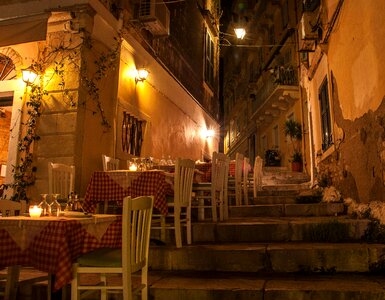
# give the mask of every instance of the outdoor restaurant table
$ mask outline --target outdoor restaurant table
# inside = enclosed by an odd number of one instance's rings
[[[96,215],[84,216],[82,217],[47,217],[33,218],[21,216],[0,218],[0,268],[5,267],[10,267],[18,265],[31,266],[37,269],[48,273],[54,276],[55,281],[52,289],[56,292],[72,280],[72,264],[80,255],[101,247],[106,247],[117,248],[121,247],[121,216],[113,215]]]
[[[88,185],[84,199],[83,208],[88,212],[94,212],[98,202],[111,201],[115,201],[121,204],[124,197],[129,196],[133,197],[144,196],[154,196],[154,208],[158,209],[162,214],[166,215],[168,210],[167,205],[166,195],[173,193],[172,187],[167,179],[165,171],[159,170],[137,171],[120,170],[116,171],[98,171],[94,172]]]

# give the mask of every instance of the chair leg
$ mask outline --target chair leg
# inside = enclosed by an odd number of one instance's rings
[[[161,226],[161,241],[166,241],[166,217],[162,215],[160,218]]]
[[[176,246],[177,248],[181,248],[182,246],[181,230],[180,211],[174,211],[175,216],[174,217],[175,236]]]
[[[187,207],[187,215],[186,213],[187,221],[186,227],[187,235],[187,244],[190,245],[192,244],[192,240],[191,223],[191,207]]]
[[[102,289],[101,292],[101,298],[99,299],[103,300],[107,300],[107,291],[106,289]],[[103,282],[104,287],[105,286],[107,285],[106,280],[107,282],[106,275],[107,274],[100,274],[100,278],[101,282]]]
[[[222,221],[224,220],[224,211],[223,198],[223,194],[224,193],[220,192],[219,199],[219,220]]]
[[[142,284],[144,287],[141,292],[141,300],[147,300],[148,298],[148,264],[146,261],[146,267],[145,265],[142,269],[142,274],[141,278]]]
[[[226,192],[223,197],[224,198],[223,203],[224,216],[224,220],[228,220],[229,216],[228,200],[228,197]]]
[[[131,287],[132,285],[131,274],[129,274],[123,273],[122,279],[123,283],[123,300],[132,300],[132,292]],[[128,276],[125,276],[126,275]]]
[[[3,299],[7,299],[11,300],[16,299],[17,293],[17,283],[19,279],[20,270],[20,266],[9,266],[7,270],[7,278],[5,290],[5,298]]]
[[[217,222],[217,205],[216,196],[217,195],[213,194],[211,196],[211,202],[212,212],[212,216],[213,222]]]
[[[78,300],[79,296],[78,287],[78,283],[77,264],[74,264],[73,271],[73,278],[71,282],[71,300]]]

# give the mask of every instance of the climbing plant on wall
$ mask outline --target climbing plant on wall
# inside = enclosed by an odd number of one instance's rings
[[[33,61],[31,68],[36,74],[40,75],[41,80],[36,83],[32,83],[27,87],[26,92],[25,108],[22,110],[26,115],[21,124],[21,134],[18,141],[18,162],[13,167],[13,182],[8,184],[3,184],[3,189],[12,188],[13,192],[12,200],[28,200],[27,189],[35,183],[35,177],[36,167],[34,167],[33,152],[34,143],[40,139],[38,132],[39,119],[41,115],[41,108],[44,98],[51,93],[47,88],[49,83],[57,79],[64,103],[70,107],[82,107],[88,110],[94,115],[100,116],[102,126],[107,130],[111,127],[105,115],[100,95],[100,82],[109,75],[109,71],[114,70],[118,63],[121,41],[120,37],[116,38],[116,45],[111,49],[105,51],[97,52],[95,48],[95,42],[89,35],[84,34],[82,42],[74,46],[70,42],[67,46],[61,43],[57,46],[45,45],[41,50],[37,59]],[[66,80],[69,70],[80,73],[80,86],[86,90],[87,97],[77,104],[66,85]],[[86,60],[84,54],[86,50],[91,51],[95,60],[90,62]],[[87,101],[92,101],[93,106],[87,105]],[[47,70],[53,70],[48,73]]]

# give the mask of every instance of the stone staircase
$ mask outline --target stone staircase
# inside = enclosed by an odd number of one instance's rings
[[[385,260],[385,244],[366,244],[361,239],[370,221],[349,218],[346,214],[342,203],[301,203],[299,196],[309,188],[305,175],[293,174],[284,170],[266,170],[263,190],[258,193],[258,198],[251,201],[252,205],[238,207],[234,206],[230,207],[228,221],[215,223],[208,221],[193,223],[193,244],[177,249],[171,233],[164,245],[151,245],[149,261],[149,299],[154,300],[250,300],[326,300],[330,299],[347,300],[374,300],[385,299]],[[36,295],[45,295],[45,287],[39,286],[32,294],[32,299],[45,299]],[[373,271],[376,267],[381,274]],[[113,299],[122,299],[115,295]]]
[[[172,235],[166,245],[150,247],[150,299],[158,300],[179,299],[187,300],[236,299],[246,300],[251,299],[275,300],[280,299],[291,300],[324,299],[385,299],[385,279],[370,271],[376,266],[383,266],[384,262],[385,244],[365,244],[361,238],[364,234],[369,221],[365,220],[352,219],[345,215],[343,203],[298,203],[298,196],[309,187],[304,176],[281,170],[277,172],[269,169],[263,181],[264,187],[252,205],[239,207],[231,206],[229,213],[230,217],[228,221],[216,223],[209,222],[193,222],[193,245],[175,249]]]

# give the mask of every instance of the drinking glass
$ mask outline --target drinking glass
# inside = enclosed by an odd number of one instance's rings
[[[51,212],[50,206],[47,201],[47,194],[41,194],[41,199],[42,199],[39,205],[40,208],[42,209],[41,216],[50,216],[50,212]]]
[[[51,215],[54,216],[59,217],[61,212],[61,206],[59,202],[57,200],[60,194],[53,194],[52,197],[52,204],[51,202],[50,207]]]

